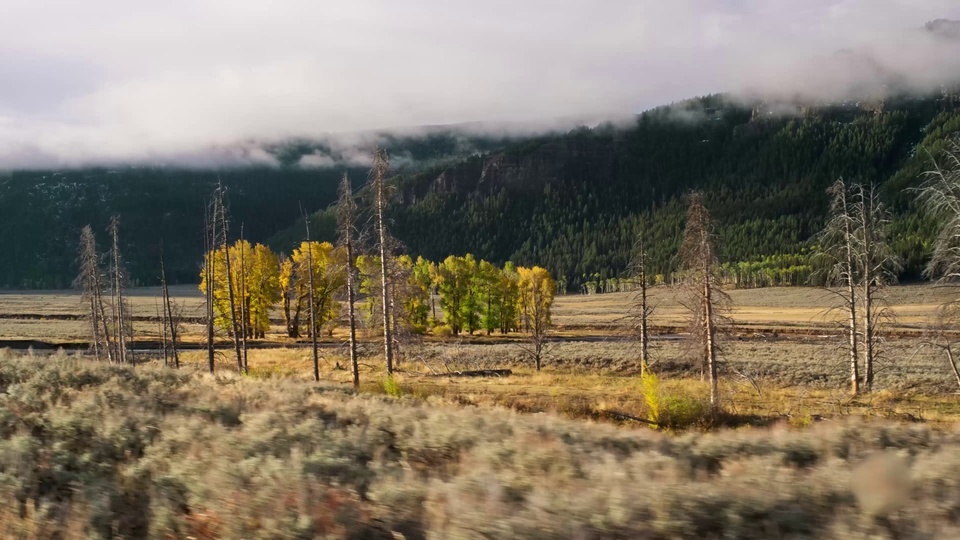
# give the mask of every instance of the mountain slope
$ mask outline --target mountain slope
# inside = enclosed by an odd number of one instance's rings
[[[627,267],[637,233],[644,228],[656,273],[673,271],[685,210],[682,196],[691,189],[703,190],[717,223],[721,256],[726,261],[751,261],[774,255],[800,253],[823,223],[827,202],[824,189],[837,178],[885,184],[885,197],[898,211],[896,246],[908,260],[907,277],[916,275],[923,260],[922,243],[929,228],[912,208],[906,189],[917,184],[917,175],[929,165],[928,151],[937,154],[960,125],[960,109],[955,95],[947,93],[937,96],[800,108],[789,115],[774,114],[781,106],[759,104],[744,106],[717,95],[643,113],[631,128],[602,127],[532,140],[497,153],[468,159],[455,166],[399,176],[399,199],[393,209],[394,231],[412,252],[435,259],[466,251],[499,264],[508,259],[521,264],[542,264],[551,270],[573,290],[584,282],[619,276]]]
[[[204,207],[206,199],[220,180],[228,189],[233,239],[239,236],[241,228],[248,239],[259,242],[296,223],[301,208],[324,208],[334,200],[341,175],[346,171],[357,185],[366,179],[368,146],[381,143],[394,157],[400,171],[415,171],[424,166],[456,162],[468,155],[501,148],[515,139],[463,133],[455,128],[428,128],[411,135],[365,134],[354,142],[335,145],[327,141],[296,140],[262,147],[270,166],[230,166],[202,169],[173,166],[133,166],[63,170],[0,171],[0,288],[67,288],[76,274],[77,245],[81,228],[90,223],[103,248],[106,244],[106,229],[112,214],[120,215],[121,248],[134,284],[157,284],[161,241],[171,282],[192,283],[198,279],[198,261],[202,260]]]

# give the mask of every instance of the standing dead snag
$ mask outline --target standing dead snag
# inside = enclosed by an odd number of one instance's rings
[[[112,244],[110,257],[111,261],[111,275],[114,321],[114,337],[115,349],[114,356],[117,362],[125,363],[133,360],[128,358],[127,343],[128,335],[132,333],[132,329],[125,297],[125,275],[119,248],[119,216],[112,216],[109,229]]]
[[[928,346],[942,351],[959,387],[960,385],[960,368],[957,364],[956,353],[956,348],[960,343],[960,332],[958,332],[958,322],[960,322],[960,302],[954,300],[945,303],[938,309],[935,321],[928,329],[922,346]]]
[[[817,256],[823,266],[827,285],[839,285],[843,287],[843,308],[847,314],[845,328],[848,344],[851,390],[855,394],[863,390],[870,392],[873,387],[876,360],[879,356],[880,327],[892,316],[883,306],[882,287],[894,281],[901,266],[900,260],[889,246],[888,225],[890,221],[888,212],[880,202],[875,188],[858,185],[850,187],[841,178],[827,191],[832,195],[831,218],[819,236],[820,251]],[[864,370],[861,378],[860,372],[861,357]]]
[[[383,149],[378,148],[374,153],[370,179],[374,193],[375,201],[375,216],[378,235],[378,247],[380,256],[381,274],[381,302],[383,325],[385,361],[388,375],[393,374],[393,356],[392,327],[390,319],[391,309],[390,293],[391,289],[388,257],[391,253],[390,240],[386,228],[387,187],[386,183],[389,164],[388,156]]]
[[[830,218],[825,228],[818,236],[819,251],[815,256],[823,267],[826,286],[843,286],[843,292],[839,293],[847,316],[845,325],[848,347],[851,392],[855,394],[860,393],[858,313],[857,286],[858,280],[855,231],[856,227],[851,201],[850,190],[843,179],[838,179],[827,191],[831,195]]]
[[[103,292],[102,274],[97,251],[95,237],[91,228],[88,224],[82,229],[81,236],[79,262],[80,272],[73,285],[82,289],[84,301],[89,304],[89,314],[91,326],[91,343],[96,359],[100,360],[104,355],[111,363],[115,361],[112,342],[102,296]]]
[[[356,206],[348,176],[344,173],[339,190],[339,200],[337,206],[337,217],[340,243],[346,248],[346,279],[349,331],[349,350],[354,389],[358,389],[360,383],[359,379],[358,356],[356,333],[355,295],[355,285],[356,277],[354,263],[354,246],[356,214]]]
[[[642,235],[637,240],[634,259],[631,264],[632,278],[636,283],[638,287],[633,296],[629,312],[626,317],[629,322],[630,330],[640,342],[641,377],[644,375],[649,365],[649,343],[650,339],[648,322],[654,308],[649,305],[647,293],[649,283],[647,273],[647,255]]]
[[[868,392],[872,391],[875,373],[875,363],[880,354],[878,345],[880,338],[880,330],[883,324],[893,316],[883,305],[882,289],[888,284],[894,283],[902,265],[900,258],[889,245],[889,226],[891,218],[886,208],[880,201],[875,186],[869,186],[858,186],[856,195],[859,218],[857,239],[861,278],[860,282],[862,306],[861,307],[863,336],[864,378],[864,389]]]
[[[310,331],[312,347],[313,367],[315,382],[320,380],[317,338],[318,329],[316,323],[315,281],[314,276],[313,251],[313,246],[310,239],[309,216],[304,214],[306,241],[307,257],[306,261],[308,266],[309,288],[308,296],[309,300]]]
[[[721,288],[721,279],[710,215],[703,202],[700,192],[692,192],[689,197],[690,201],[686,225],[680,251],[682,276],[682,285],[687,295],[685,306],[691,311],[690,336],[700,358],[702,371],[709,379],[711,407],[719,407],[718,372],[719,343],[717,339],[719,326],[723,320],[722,312],[729,306],[730,298]]]
[[[240,339],[240,333],[238,328],[236,312],[236,301],[233,283],[233,274],[231,268],[231,260],[228,243],[228,229],[227,210],[225,206],[225,188],[219,184],[217,192],[220,226],[222,233],[223,242],[222,246],[225,257],[225,262],[226,280],[228,296],[230,317],[230,328],[233,340],[237,360],[238,370],[240,373],[244,373],[245,369],[243,361]]]
[[[215,262],[216,258],[214,252],[215,248],[218,244],[217,239],[217,222],[216,218],[218,201],[215,194],[211,199],[210,203],[206,210],[205,221],[205,252],[207,260],[204,265],[205,302],[206,326],[206,344],[208,359],[208,369],[211,374],[215,371],[214,326],[214,300]]]
[[[247,245],[244,240],[243,227],[241,223],[241,230],[239,246],[240,254],[239,290],[240,296],[240,323],[242,346],[242,373],[248,373],[248,355],[247,344],[249,324],[249,290],[247,284],[245,253],[247,249]]]
[[[163,247],[161,242],[160,266],[162,295],[164,317],[164,322],[169,331],[171,349],[174,367],[179,369],[179,355],[177,346],[178,318],[174,316],[174,312],[170,297],[168,283],[166,278]]]
[[[925,173],[926,180],[921,188],[919,200],[929,215],[938,221],[939,228],[932,246],[931,259],[924,273],[927,277],[937,279],[941,284],[955,286],[960,282],[960,139],[951,144],[945,156],[946,168],[934,161],[934,169]],[[953,347],[958,340],[946,330],[960,319],[960,304],[953,298],[941,305],[938,321],[938,326],[932,344],[942,349],[946,355],[959,386],[960,384],[960,373],[954,360]]]

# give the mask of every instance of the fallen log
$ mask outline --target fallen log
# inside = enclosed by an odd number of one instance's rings
[[[657,427],[661,427],[661,425],[654,421],[639,417],[616,411],[607,411],[607,414],[619,420],[628,420],[635,421],[647,424],[653,426]]]

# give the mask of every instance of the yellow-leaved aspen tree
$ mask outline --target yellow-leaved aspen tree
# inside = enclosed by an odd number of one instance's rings
[[[543,360],[546,354],[548,332],[551,324],[551,310],[556,290],[556,284],[549,272],[543,268],[535,266],[531,268],[518,267],[519,285],[520,310],[524,325],[530,335],[530,341],[528,346],[523,347],[533,361],[537,371],[541,370]]]

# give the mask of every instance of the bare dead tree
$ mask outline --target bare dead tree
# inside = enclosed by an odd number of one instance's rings
[[[650,337],[649,328],[649,319],[655,308],[649,304],[647,292],[648,293],[649,280],[647,274],[647,253],[642,232],[637,239],[634,258],[631,264],[631,281],[635,282],[636,288],[633,293],[629,310],[625,318],[630,332],[636,337],[640,344],[641,376],[643,376],[650,363],[649,348]]]
[[[163,316],[165,327],[169,330],[170,344],[174,368],[179,369],[179,356],[177,344],[178,322],[178,317],[175,318],[165,271],[165,265],[163,247],[161,242],[160,264],[162,297],[164,315]]]
[[[249,318],[248,302],[249,292],[247,287],[245,259],[245,247],[243,229],[243,224],[241,224],[240,245],[240,308],[242,351],[242,373],[248,373],[248,356],[247,343],[249,323],[248,316]]]
[[[875,186],[867,186],[859,185],[856,190],[856,205],[859,215],[856,238],[860,272],[860,288],[862,325],[862,351],[864,359],[864,389],[868,392],[872,391],[875,374],[875,364],[880,355],[879,344],[881,338],[880,331],[881,326],[892,317],[892,312],[886,308],[882,293],[884,286],[896,282],[898,273],[902,268],[901,260],[891,247],[889,241],[889,227],[891,220],[889,212],[881,202]]]
[[[938,231],[932,246],[931,258],[925,270],[926,276],[954,289],[954,295],[941,305],[936,325],[931,332],[930,344],[944,352],[959,386],[960,372],[954,358],[954,347],[958,341],[956,334],[955,323],[960,320],[960,305],[956,298],[956,288],[960,281],[960,138],[951,143],[941,161],[933,160],[933,168],[924,174],[925,180],[919,191],[919,201],[929,216],[938,222]]]
[[[901,267],[900,259],[892,250],[889,243],[890,214],[879,199],[876,187],[859,185],[849,186],[840,178],[828,191],[832,197],[831,209],[832,217],[818,237],[820,249],[816,256],[828,285],[842,286],[843,308],[847,314],[845,328],[849,358],[851,392],[872,391],[877,361],[881,355],[882,328],[892,317],[892,313],[886,306],[882,292],[886,285],[894,282]],[[859,373],[861,364],[864,368],[862,378]]]
[[[690,336],[700,358],[702,372],[706,374],[710,384],[710,405],[715,408],[719,406],[718,365],[720,350],[718,339],[719,326],[724,322],[723,312],[729,307],[730,298],[721,288],[722,278],[719,272],[719,263],[716,253],[712,222],[708,211],[704,205],[702,195],[698,192],[692,192],[689,197],[690,203],[680,253],[681,268],[683,273],[682,284],[687,296],[686,307],[691,311]]]
[[[128,334],[132,331],[125,295],[125,276],[119,246],[119,217],[115,215],[111,219],[109,230],[111,237],[111,276],[114,317],[114,326],[116,350],[115,357],[119,363],[131,362],[132,358],[128,358],[127,342]]]
[[[160,348],[164,366],[169,366],[169,358],[167,345],[166,320],[164,313],[161,309],[159,299],[155,296],[155,312],[158,325],[158,335],[160,339],[159,349]]]
[[[925,181],[920,190],[919,201],[930,216],[938,221],[939,229],[932,247],[931,258],[925,271],[926,276],[937,280],[942,284],[957,285],[960,281],[960,138],[951,144],[942,161],[944,166],[934,160],[932,170],[925,173]]]
[[[230,318],[230,327],[236,355],[238,370],[240,373],[244,373],[244,366],[240,338],[236,313],[236,301],[233,283],[231,263],[231,259],[228,241],[229,235],[228,230],[227,210],[225,204],[225,188],[219,184],[217,193],[219,201],[218,205],[219,211],[220,227],[222,231],[223,242],[222,247],[225,257],[225,263],[226,279]]]
[[[220,187],[218,186],[212,194],[207,210],[205,240],[207,244],[207,254],[208,260],[205,265],[206,289],[206,317],[208,368],[210,373],[214,373],[216,357],[215,344],[215,301],[216,289],[215,285],[216,275],[216,254],[221,243],[220,237],[222,233],[218,228],[218,216],[220,212],[220,199],[219,195]]]
[[[316,312],[314,267],[312,253],[313,251],[310,237],[309,220],[309,216],[304,212],[305,233],[305,237],[307,248],[307,258],[309,289],[308,293],[309,303],[310,331],[312,347],[313,367],[315,381],[320,381],[319,362],[319,358],[317,342]]]
[[[370,173],[370,178],[375,199],[375,216],[378,235],[378,245],[381,267],[381,301],[383,324],[385,362],[388,375],[393,374],[393,345],[391,318],[390,284],[388,268],[391,252],[386,225],[387,193],[387,177],[389,166],[388,156],[383,148],[378,148],[373,154],[373,167]]]
[[[78,263],[81,271],[74,282],[74,286],[83,290],[83,299],[89,306],[89,321],[91,325],[91,347],[98,362],[105,355],[109,362],[114,362],[112,342],[108,326],[108,322],[103,302],[103,278],[96,246],[95,235],[89,225],[82,228]]]
[[[958,346],[960,346],[960,311],[960,302],[955,298],[940,306],[937,312],[935,320],[928,326],[921,347],[931,347],[942,352],[950,368],[959,387],[960,387],[960,367],[957,363]]]
[[[823,267],[817,276],[823,276],[826,286],[839,286],[844,289],[839,295],[843,301],[843,306],[847,316],[845,329],[849,362],[851,392],[855,394],[860,393],[858,311],[857,288],[859,277],[857,270],[856,239],[855,235],[856,219],[852,209],[850,189],[841,177],[827,190],[831,197],[830,218],[816,240],[820,250],[814,255],[819,265]]]
[[[337,211],[338,229],[340,243],[346,248],[346,279],[349,334],[349,354],[352,371],[354,388],[358,390],[360,383],[356,331],[356,323],[355,302],[356,272],[354,258],[354,241],[356,237],[356,203],[353,197],[351,185],[347,173],[344,173],[340,184]]]

